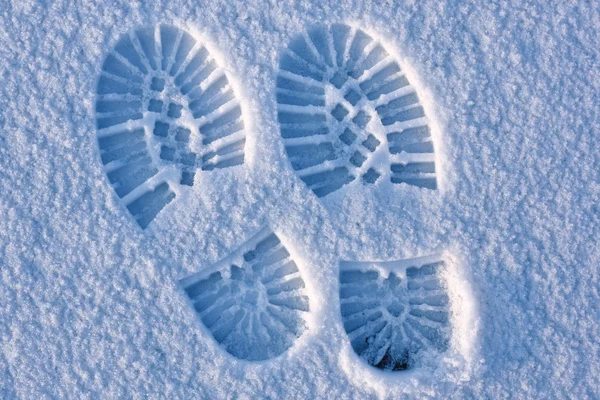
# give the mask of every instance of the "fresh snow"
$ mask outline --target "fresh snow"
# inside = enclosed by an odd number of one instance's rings
[[[0,2],[0,356],[0,399],[106,398],[320,398],[598,398],[600,394],[600,243],[600,3],[594,1],[472,2],[410,1],[175,1],[169,2],[4,0]],[[101,157],[96,113],[100,78],[105,60],[125,34],[163,24],[187,32],[208,50],[238,101],[244,128],[230,140],[245,138],[243,164],[197,172],[191,186],[178,181],[183,164],[167,166],[159,177],[173,186],[175,195],[143,230],[132,209],[126,206],[144,191],[158,188],[158,178],[129,197],[118,195]],[[423,109],[435,153],[389,155],[376,150],[359,173],[400,160],[435,162],[436,191],[409,184],[389,184],[388,174],[371,184],[352,182],[320,198],[305,184],[291,163],[289,141],[280,132],[277,77],[286,75],[283,58],[295,39],[316,27],[345,24],[374,38],[400,67]],[[354,351],[341,314],[341,270],[376,271],[378,282],[409,279],[409,269],[441,260],[445,266],[439,276],[449,300],[449,321],[440,325],[439,337],[450,337],[442,352],[424,351],[415,367],[402,372],[376,369]],[[299,271],[288,272],[311,306],[293,316],[298,336],[284,336],[284,330],[271,330],[273,340],[243,357],[252,346],[227,349],[192,306],[186,287],[223,265],[224,279],[236,278],[229,266],[257,249],[254,234],[273,231]],[[327,103],[344,105],[353,118],[364,103],[355,106],[328,85]],[[199,122],[185,109],[178,123],[195,129],[234,108],[226,108]],[[244,307],[266,306],[248,282]],[[390,132],[376,120],[365,125],[380,139]],[[148,138],[156,115],[140,119]],[[233,153],[215,155],[214,163],[241,155],[237,146]],[[202,151],[194,138],[183,151]],[[152,161],[159,160],[159,144],[154,144]],[[432,178],[428,166],[416,173]],[[199,82],[204,91],[216,81]]]

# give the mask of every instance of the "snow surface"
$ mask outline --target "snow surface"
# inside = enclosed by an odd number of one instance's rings
[[[210,2],[181,1],[131,2],[0,1],[0,215],[0,398],[48,399],[53,398],[594,398],[600,397],[600,295],[599,291],[600,181],[600,69],[599,50],[600,4],[594,1],[402,2],[336,1]],[[99,157],[94,112],[96,85],[102,62],[121,35],[135,27],[169,23],[199,36],[217,56],[241,99],[247,130],[246,165],[199,176],[190,195],[168,206],[144,232],[132,221],[107,180]],[[296,177],[287,160],[279,131],[275,90],[280,55],[292,37],[318,23],[349,23],[382,40],[397,57],[423,101],[433,128],[440,190],[432,191],[401,185],[385,190],[350,189],[319,199]],[[428,255],[440,251],[454,260],[448,279],[455,312],[453,345],[435,368],[384,374],[364,364],[351,350],[339,314],[338,269],[341,260],[397,260]],[[300,267],[312,301],[308,330],[280,357],[260,362],[241,361],[224,352],[202,328],[177,282],[225,257],[267,223],[279,234]]]

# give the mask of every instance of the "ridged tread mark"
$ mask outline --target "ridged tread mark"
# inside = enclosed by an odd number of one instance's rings
[[[431,351],[442,352],[447,349],[450,337],[450,319],[449,298],[446,286],[440,273],[444,267],[444,261],[437,257],[428,257],[428,260],[418,259],[387,263],[355,262],[343,262],[340,271],[340,311],[344,327],[354,351],[371,366],[386,370],[404,370],[412,367],[418,362],[421,351]]]
[[[281,57],[276,85],[276,98],[278,105],[278,120],[282,137],[292,167],[306,184],[321,198],[352,182],[361,182],[369,186],[383,178],[394,184],[404,183],[422,188],[437,189],[437,183],[434,162],[434,151],[427,120],[420,100],[395,59],[375,40],[362,30],[342,24],[328,26],[317,26],[293,38]],[[387,161],[387,167],[382,167],[382,159]]]
[[[244,243],[240,249],[222,262],[208,268],[208,272],[193,275],[179,281],[192,304],[201,322],[211,333],[216,341],[228,352],[237,358],[252,361],[266,360],[284,353],[306,329],[305,315],[310,309],[309,300],[305,288],[305,283],[296,264],[288,251],[277,235],[268,228],[264,228],[256,235]]]
[[[154,27],[143,27],[124,34],[105,58],[98,81],[95,111],[100,155],[110,181],[121,200],[143,229],[187,186],[193,186],[197,170],[209,171],[218,168],[226,168],[244,163],[245,132],[241,109],[227,77],[206,48],[189,33],[174,26],[162,24]]]

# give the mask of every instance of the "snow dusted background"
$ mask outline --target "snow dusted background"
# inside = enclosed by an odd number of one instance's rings
[[[119,2],[2,0],[0,8],[0,399],[107,398],[596,398],[600,395],[600,248],[600,70],[599,51],[600,3],[593,1],[481,2],[399,1],[275,1],[271,2],[193,1]],[[98,152],[94,108],[97,81],[104,58],[125,31],[161,23],[172,24],[201,37],[225,69],[243,106],[247,130],[246,165],[199,176],[190,195],[171,204],[144,232],[134,223],[107,180]],[[279,131],[275,90],[280,54],[294,36],[317,23],[349,23],[380,39],[397,57],[423,101],[432,124],[439,179],[438,192],[400,185],[387,190],[345,190],[319,200],[296,176],[287,159]],[[382,373],[364,364],[353,354],[339,314],[338,271],[340,260],[398,260],[426,255],[444,251],[454,262],[449,282],[455,314],[452,347],[433,367],[408,372]],[[176,282],[222,259],[267,223],[281,236],[301,268],[311,302],[308,331],[281,357],[261,362],[243,362],[224,352],[201,325]]]

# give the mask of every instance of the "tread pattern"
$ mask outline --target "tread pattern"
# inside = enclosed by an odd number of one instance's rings
[[[206,171],[243,164],[245,137],[241,108],[226,75],[206,48],[189,33],[173,26],[163,25],[141,28],[123,35],[103,63],[97,87],[96,120],[100,153],[108,178],[119,197],[141,227],[145,229],[164,207],[187,187],[193,186],[195,175],[199,170]]]
[[[280,69],[277,80],[278,119],[287,154],[293,168],[299,176],[318,197],[323,197],[354,181],[370,185],[382,179],[395,184],[405,183],[413,186],[431,189],[437,189],[433,144],[424,110],[415,91],[410,85],[398,63],[381,45],[362,30],[341,24],[318,26],[294,38],[280,59]]]
[[[349,337],[354,351],[370,365],[383,370],[405,370],[411,368],[419,358],[423,350],[442,352],[448,348],[450,330],[449,311],[449,298],[446,287],[439,274],[444,265],[443,260],[421,263],[417,260],[405,260],[400,262],[382,263],[343,263],[340,272],[340,292],[341,314],[344,328]]]
[[[257,235],[244,244],[240,250],[223,262],[205,272],[183,279],[181,285],[199,317],[201,322],[212,334],[215,340],[228,352],[237,358],[252,361],[266,360],[280,355],[293,345],[294,341],[307,329],[304,316],[309,310],[309,299],[306,293],[304,281],[294,261],[275,233],[266,228]]]

